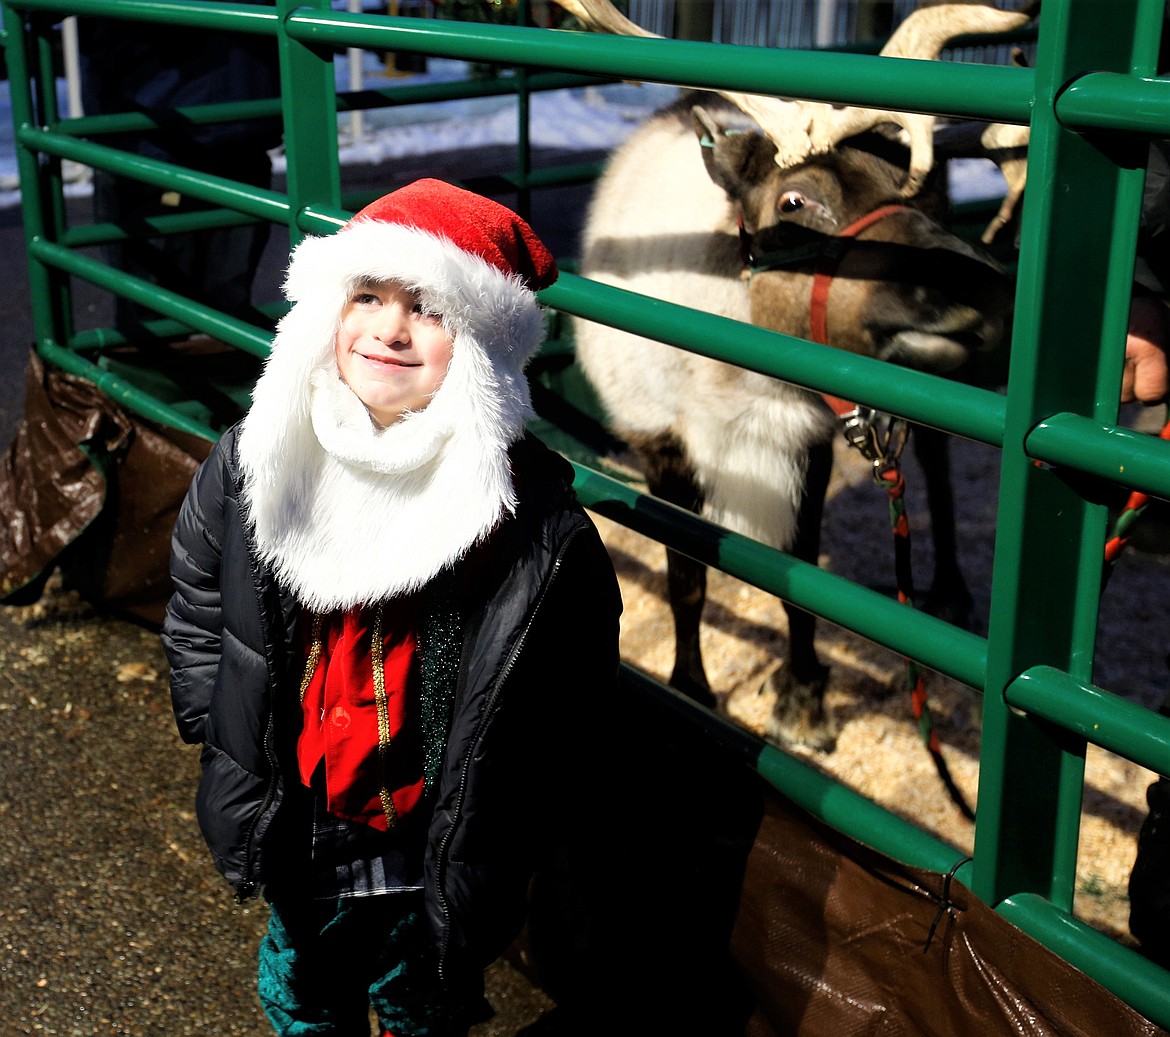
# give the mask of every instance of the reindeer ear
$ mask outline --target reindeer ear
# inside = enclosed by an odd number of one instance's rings
[[[698,138],[704,163],[710,178],[734,200],[741,199],[745,191],[755,185],[775,169],[776,145],[757,131],[741,129],[725,129],[722,124],[701,106],[694,106],[691,110],[692,128]]]

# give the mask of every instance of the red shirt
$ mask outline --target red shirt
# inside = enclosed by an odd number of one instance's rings
[[[412,598],[387,604],[314,617],[314,626],[302,632],[307,658],[301,697],[303,724],[296,749],[301,780],[308,787],[323,760],[328,813],[386,831],[419,802],[424,783],[419,716],[419,679],[415,625],[417,610]],[[374,680],[378,655],[382,656],[381,681]]]

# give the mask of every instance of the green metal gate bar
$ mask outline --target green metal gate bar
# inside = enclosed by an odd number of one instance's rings
[[[794,600],[815,613],[902,653],[912,655],[929,667],[974,687],[979,687],[986,671],[986,640],[920,611],[908,610],[893,599],[763,545],[747,537],[721,529],[676,506],[645,495],[608,476],[579,465],[578,494],[594,510],[687,555],[788,600]]]
[[[551,306],[876,407],[1001,449],[1001,484],[989,633],[982,639],[656,501],[582,464],[575,465],[581,498],[595,510],[969,685],[984,694],[975,857],[957,875],[986,902],[1162,1026],[1170,1026],[1170,976],[1071,916],[1085,751],[1091,743],[1165,774],[1170,768],[1170,721],[1091,684],[1106,516],[1104,507],[1083,498],[1063,474],[1081,473],[1170,498],[1170,445],[1117,427],[1122,356],[1147,140],[1170,135],[1170,82],[1154,77],[1163,0],[1045,0],[1035,68],[1009,68],[582,34],[333,12],[327,3],[280,0],[273,8],[195,0],[6,0],[2,6],[18,146],[37,350],[48,362],[91,379],[132,411],[210,439],[221,431],[113,372],[104,349],[123,340],[110,329],[76,332],[71,315],[69,279],[77,277],[152,306],[162,316],[150,328],[160,337],[199,329],[257,357],[264,354],[271,334],[106,268],[77,250],[118,235],[116,227],[67,227],[59,162],[67,159],[183,191],[221,207],[192,220],[158,220],[158,230],[178,233],[200,221],[265,219],[287,227],[291,237],[336,230],[357,204],[341,197],[337,160],[337,113],[484,92],[517,93],[521,146],[512,183],[522,191],[593,175],[585,166],[532,172],[526,150],[527,92],[611,77],[756,92],[1030,125],[1029,195],[1022,226],[1011,368],[1006,396],[958,385],[563,275],[541,298]],[[274,36],[281,52],[282,98],[245,107],[207,106],[182,111],[192,122],[283,114],[288,165],[288,193],[267,192],[129,155],[99,143],[102,134],[150,124],[138,115],[60,119],[53,88],[52,18],[68,14],[122,18]],[[633,686],[708,725],[781,791],[825,822],[894,857],[942,873],[962,863],[956,850],[742,730],[631,670]],[[330,52],[349,46],[494,63],[518,70],[494,83],[336,94]]]
[[[863,399],[870,405],[995,446],[1002,445],[1005,399],[997,393],[957,383],[946,383],[946,393],[939,393],[939,378],[915,371],[897,368],[883,362],[729,320],[565,274],[541,296],[553,307],[685,348],[691,352],[726,361],[851,400]]]

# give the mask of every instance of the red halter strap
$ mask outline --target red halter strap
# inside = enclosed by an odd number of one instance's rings
[[[817,260],[810,301],[810,328],[812,340],[823,345],[828,345],[827,320],[827,310],[828,296],[839,258],[832,256],[822,256]],[[863,216],[845,228],[837,237],[842,238],[853,238],[872,225],[908,207],[900,204],[889,204],[878,208]],[[844,418],[856,409],[856,404],[828,394],[821,394],[838,418]]]
[[[810,302],[810,328],[813,341],[824,345],[828,345],[827,324],[827,304],[829,292],[838,261],[836,257],[823,256],[817,260]],[[890,204],[875,209],[846,227],[837,237],[842,238],[855,237],[870,226],[895,213],[905,210],[909,207],[899,204]]]

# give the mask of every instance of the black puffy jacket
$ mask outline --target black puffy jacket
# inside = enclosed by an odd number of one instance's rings
[[[513,940],[523,925],[529,878],[562,832],[589,823],[598,805],[590,803],[590,775],[610,762],[590,756],[615,714],[621,597],[606,548],[571,490],[571,468],[536,440],[529,436],[511,448],[519,506],[492,536],[464,622],[463,648],[453,716],[428,833],[425,879],[427,912],[437,937],[445,978],[471,980]],[[170,664],[173,707],[183,740],[203,745],[197,807],[199,823],[219,869],[242,899],[256,895],[278,861],[265,857],[287,780],[294,780],[293,737],[279,698],[296,695],[302,662],[293,653],[297,607],[258,563],[241,503],[235,427],[224,435],[194,479],[172,535],[174,589],[162,637]]]

